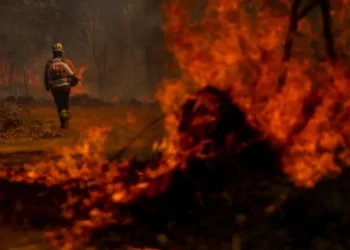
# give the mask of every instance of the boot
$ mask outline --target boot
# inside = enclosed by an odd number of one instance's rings
[[[63,129],[64,127],[64,119],[61,115],[59,116],[60,122],[60,128]]]
[[[62,129],[66,129],[69,128],[69,120],[65,118],[64,120],[63,118],[63,122],[61,127]]]
[[[69,126],[70,114],[68,110],[62,110],[60,115],[61,121],[61,127],[62,129],[66,129],[70,127]]]

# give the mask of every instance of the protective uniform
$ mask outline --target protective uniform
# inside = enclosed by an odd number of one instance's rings
[[[71,60],[63,57],[64,49],[63,45],[61,43],[57,43],[52,46],[53,58],[48,61],[45,67],[44,80],[45,87],[47,91],[51,91],[56,105],[60,121],[61,128],[68,128],[70,119],[69,104],[70,88],[78,83],[79,79],[74,74],[75,70],[74,66]]]

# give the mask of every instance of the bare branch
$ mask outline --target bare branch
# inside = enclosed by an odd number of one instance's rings
[[[334,43],[332,34],[331,29],[332,31],[332,23],[330,15],[330,5],[329,0],[321,0],[321,4],[320,4],[323,20],[323,34],[326,44],[327,53],[329,58],[334,62],[336,59],[336,55],[334,47]]]
[[[290,18],[290,25],[286,40],[284,47],[284,52],[282,62],[285,63],[289,61],[291,56],[294,38],[295,35],[297,30],[298,24],[298,12],[301,4],[301,0],[294,0],[292,4],[292,6]],[[287,75],[287,71],[286,68],[280,77],[278,83],[278,91],[281,91],[285,83]]]
[[[298,20],[300,20],[306,16],[319,4],[320,4],[320,0],[310,0],[307,5],[303,6],[305,7],[299,12],[297,19],[298,17]]]

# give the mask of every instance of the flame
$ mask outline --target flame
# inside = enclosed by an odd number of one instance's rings
[[[77,71],[77,76],[80,80],[78,84],[73,88],[72,89],[72,94],[84,94],[88,93],[88,91],[85,87],[83,83],[84,81],[84,73],[88,70],[88,66],[86,65],[82,65],[84,66],[79,67]]]
[[[339,65],[333,66],[328,63],[321,64],[307,57],[294,58],[285,66],[289,72],[282,92],[277,92],[278,78],[283,70],[282,58],[284,42],[288,28],[288,14],[277,13],[272,9],[262,5],[263,1],[254,1],[258,14],[256,22],[247,11],[246,1],[235,1],[221,0],[209,2],[202,21],[191,22],[189,12],[181,1],[173,1],[165,6],[167,24],[164,28],[170,50],[175,55],[183,74],[182,79],[168,80],[164,82],[165,87],[156,94],[166,116],[165,127],[169,135],[165,151],[167,166],[186,165],[186,156],[179,146],[178,120],[172,112],[178,108],[187,99],[189,94],[195,90],[211,85],[230,93],[232,100],[244,110],[252,124],[259,124],[260,129],[277,145],[289,145],[283,156],[283,169],[298,186],[313,187],[323,176],[340,172],[340,166],[335,162],[334,153],[337,148],[342,148],[343,159],[348,157],[349,127],[347,120],[349,115],[349,80],[345,75],[346,68]],[[309,20],[305,19],[303,23],[303,32],[311,32]],[[313,106],[316,110],[309,114],[304,110],[305,106]],[[309,75],[318,76],[315,80]],[[316,89],[315,84],[319,85]]]
[[[321,63],[310,57],[310,53],[300,48],[296,50],[296,56],[286,65],[282,65],[283,48],[289,18],[287,13],[268,6],[263,1],[209,0],[203,16],[200,20],[192,20],[189,8],[180,0],[174,0],[164,6],[166,21],[164,31],[169,50],[174,54],[182,71],[182,76],[177,79],[165,79],[156,96],[166,117],[164,127],[169,135],[159,143],[155,143],[154,150],[161,150],[163,155],[159,161],[146,164],[142,169],[133,169],[131,161],[109,162],[103,155],[104,142],[110,128],[93,128],[89,131],[85,141],[75,147],[62,149],[54,155],[60,155],[59,161],[51,155],[44,161],[33,165],[27,164],[21,169],[16,168],[12,170],[1,168],[0,177],[16,182],[41,183],[49,186],[58,185],[63,187],[69,194],[67,202],[62,207],[64,216],[75,221],[71,230],[61,230],[60,234],[64,240],[63,244],[53,233],[49,234],[54,245],[66,249],[82,249],[81,244],[85,243],[92,230],[115,223],[130,224],[130,218],[122,218],[116,205],[128,203],[143,194],[150,196],[165,190],[170,180],[169,173],[176,168],[185,168],[188,155],[180,148],[179,118],[174,114],[194,91],[210,85],[229,93],[234,103],[240,106],[253,126],[257,127],[277,146],[285,149],[282,156],[283,170],[297,186],[312,187],[323,178],[340,172],[341,168],[335,159],[335,155],[346,164],[350,163],[349,145],[350,141],[350,101],[348,66],[340,62],[335,65],[325,62]],[[278,92],[278,79],[286,67],[288,71],[284,87]],[[312,32],[311,25],[307,20],[303,20],[301,32]],[[133,124],[138,120],[128,113],[127,124]],[[281,1],[282,6],[287,10],[291,7],[288,1]],[[246,10],[254,6],[255,12]],[[317,37],[315,33],[304,36]],[[133,181],[124,179],[131,176]]]
[[[125,123],[129,126],[133,126],[137,121],[137,119],[135,115],[129,112],[127,112],[126,115],[126,119]]]
[[[123,182],[126,173],[132,169],[130,162],[124,161],[118,163],[114,162],[108,162],[104,156],[103,152],[106,139],[111,127],[96,127],[88,130],[85,136],[85,140],[73,147],[67,147],[50,153],[45,161],[35,164],[25,164],[22,168],[10,171],[3,167],[0,170],[0,178],[5,178],[13,182],[22,182],[30,184],[35,183],[43,184],[49,187],[59,185],[68,191],[68,198],[66,203],[62,204],[62,215],[68,219],[76,219],[71,231],[63,230],[46,234],[51,237],[53,246],[59,246],[63,249],[80,249],[81,244],[86,243],[87,238],[83,237],[84,235],[89,236],[92,230],[97,228],[101,228],[117,222],[122,223],[129,223],[128,220],[121,219],[117,219],[113,211],[118,209],[115,205],[130,202],[141,194],[147,192],[150,196],[154,191],[154,186],[152,186],[150,176],[136,173],[137,182],[131,183],[127,185]],[[87,198],[73,191],[77,187],[82,190],[87,190]],[[87,213],[88,219],[77,219],[80,213]],[[105,209],[94,207],[101,202],[105,205]],[[56,240],[57,235],[64,238],[63,244]],[[76,206],[79,206],[80,212],[76,213]],[[166,181],[162,184],[166,189]]]

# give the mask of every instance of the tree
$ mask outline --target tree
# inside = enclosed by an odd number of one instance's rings
[[[108,21],[104,17],[101,6],[98,0],[88,0],[81,3],[80,23],[81,27],[81,31],[83,38],[83,44],[87,44],[85,48],[88,53],[92,55],[97,73],[97,85],[100,96],[104,96],[107,83],[107,76],[108,58],[110,42],[109,37],[110,34],[107,29],[108,25]]]
[[[130,96],[136,96],[144,93],[148,91],[154,90],[156,83],[160,80],[163,70],[165,49],[163,40],[162,25],[163,24],[160,0],[136,1],[125,0],[120,2],[122,11],[119,17],[119,29],[122,33],[119,32],[119,40],[123,40],[125,50],[124,59],[127,72],[123,72],[124,75],[127,74],[127,85],[122,91]]]
[[[335,62],[336,56],[333,38],[331,30],[332,30],[332,25],[330,5],[330,0],[311,0],[301,10],[301,0],[293,0],[292,5],[290,17],[290,25],[284,47],[283,64],[289,61],[291,57],[294,37],[297,32],[298,26],[299,21],[307,15],[312,10],[319,5],[322,15],[323,23],[323,35],[326,45],[327,54],[330,61]],[[285,83],[287,74],[287,69],[285,69],[281,76],[279,80],[279,90],[280,92]]]
[[[13,94],[14,85],[13,87],[14,80],[15,62],[14,58],[15,56],[15,52],[11,46],[12,45],[11,40],[10,41],[6,35],[3,37],[5,37],[4,41],[1,47],[2,47],[1,54],[1,61],[0,66],[1,64],[0,73],[0,77],[3,85],[7,85],[8,87],[8,94],[11,95]]]
[[[3,31],[2,55],[1,60],[2,65],[0,75],[3,84],[9,85],[8,86],[9,95],[13,95],[15,90],[17,95],[21,88],[24,90],[24,95],[28,95],[29,91],[29,80],[33,71],[32,69],[32,65],[35,61],[35,56],[41,52],[44,47],[42,36],[43,26],[38,25],[37,18],[40,18],[40,13],[44,13],[44,5],[39,1],[21,0],[23,1],[11,1],[11,4],[3,5],[4,17],[9,20],[15,20],[12,25],[8,25],[8,22],[4,22]]]
[[[11,95],[13,91],[13,79],[14,65],[13,60],[11,54],[7,54],[7,53],[3,55],[2,55],[0,67],[0,74],[1,82],[3,86],[7,85],[8,87],[8,91],[9,95]]]
[[[157,83],[164,77],[165,71],[164,62],[168,62],[169,53],[164,45],[164,35],[162,29],[162,25],[163,21],[161,16],[159,0],[155,0],[154,3],[153,10],[145,10],[150,13],[147,19],[148,25],[148,31],[144,39],[144,46],[146,58],[145,59],[145,64],[147,68],[147,75],[148,85],[152,84],[151,88],[155,88]]]
[[[72,1],[68,0],[13,0],[11,1],[0,1],[0,8],[0,80],[1,84],[8,86],[10,96],[14,92],[16,88],[22,90],[26,96],[29,92],[29,83],[34,76],[41,75],[45,63],[44,61],[45,55],[50,56],[50,49],[53,42],[59,41],[65,43],[75,41],[76,27],[75,17],[81,0]],[[68,26],[71,30],[66,30]]]
[[[17,55],[15,59],[16,59],[17,63],[16,64],[22,74],[22,81],[24,89],[24,96],[28,97],[29,93],[29,88],[30,80],[33,74],[33,71],[32,66],[36,61],[36,54],[35,49],[31,42],[29,40],[28,43],[24,48],[25,49],[24,53],[20,54]]]
[[[17,19],[13,27],[11,34],[9,43],[7,45],[8,50],[10,54],[8,62],[9,66],[8,80],[10,96],[13,92],[15,86],[17,90],[16,93],[20,89],[24,90],[24,95],[28,97],[29,91],[29,80],[32,76],[33,72],[32,66],[36,61],[36,56],[43,50],[42,44],[38,43],[40,39],[35,32],[29,33],[27,34],[22,31],[28,28],[28,23],[22,21]]]

